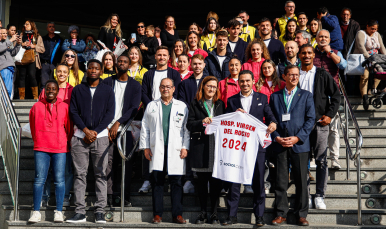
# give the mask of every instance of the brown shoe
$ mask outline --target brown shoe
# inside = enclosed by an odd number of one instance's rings
[[[25,98],[25,88],[18,88],[19,94],[19,98],[20,100],[24,100]]]
[[[300,216],[298,223],[299,226],[309,226],[309,222],[305,219],[307,218],[301,217]]]
[[[184,220],[184,218],[180,215],[176,216],[178,217],[173,217],[173,222],[175,223],[182,224],[186,224],[186,220]]]
[[[309,177],[310,181],[315,181],[315,176],[314,178],[309,170]]]
[[[277,216],[272,222],[273,225],[277,225],[286,224],[286,218],[280,217],[282,216]]]
[[[34,100],[38,100],[39,95],[38,92],[38,87],[31,87],[32,92]]]
[[[162,221],[162,217],[161,217],[158,215],[154,216],[154,217],[152,221],[152,223],[157,224],[161,223]]]

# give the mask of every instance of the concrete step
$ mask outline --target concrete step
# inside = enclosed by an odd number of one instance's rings
[[[361,129],[362,126],[371,126],[369,127],[378,126],[385,126],[385,124],[386,118],[384,117],[370,118],[372,117],[357,117],[357,122]],[[351,120],[349,120],[349,125],[353,125]],[[21,119],[25,116],[19,116],[18,114],[19,119]]]
[[[30,99],[27,99],[23,100],[12,100],[12,103],[16,105],[13,107],[22,106],[33,106],[37,101],[38,100]]]
[[[362,117],[369,118],[377,118],[386,117],[386,110],[372,110],[370,111],[358,110],[353,112],[356,118]]]
[[[362,180],[368,181],[372,181],[385,180],[386,178],[385,173],[386,175],[386,169],[384,168],[365,168],[367,169],[362,169],[361,172]],[[335,170],[329,169],[329,180],[346,180],[347,178],[347,173],[346,169],[342,168],[343,169]],[[354,168],[350,168],[350,179],[354,181],[358,180],[357,179],[357,170],[354,166]],[[316,168],[311,168],[311,173],[314,177],[316,176],[315,172]]]
[[[198,227],[198,225],[192,225],[200,211],[200,207],[184,207],[183,217],[190,223],[186,225],[166,224],[172,221],[171,212],[171,207],[165,204],[163,219],[163,223],[159,225],[148,224],[153,217],[152,207],[135,207],[125,208],[125,222],[135,225],[131,226],[126,224],[124,228],[133,228],[138,227],[136,224],[140,223],[144,227],[167,227],[170,225],[180,228],[189,226]],[[352,226],[356,225],[357,219],[357,210],[351,209],[332,208],[328,210],[320,210],[310,209],[307,218],[311,225],[324,225],[332,229],[331,225]],[[255,221],[252,208],[242,208],[240,207],[238,211],[238,222],[253,228]],[[380,222],[381,226],[386,224],[386,210],[362,210],[363,223],[366,225],[372,225],[370,217],[375,214],[382,216]],[[104,224],[102,228],[109,227],[117,228],[120,217],[120,208],[104,209],[113,212],[113,223]],[[21,221],[27,221],[31,213],[32,207],[28,206],[20,206],[19,217]],[[42,220],[47,220],[52,222],[55,208],[49,207],[47,208],[41,208]],[[270,224],[276,215],[273,208],[266,208],[264,218],[266,224]],[[5,211],[5,217],[8,221],[13,215],[13,206],[2,206]],[[87,222],[94,222],[93,207],[86,207]],[[226,219],[227,213],[225,208],[218,208],[218,215],[221,222]],[[62,211],[67,219],[73,216],[74,212],[74,206]],[[290,224],[296,224],[296,220],[291,209],[287,218],[289,226],[294,227]],[[64,224],[55,224],[56,227],[60,227],[75,228],[74,224],[62,223]],[[37,224],[27,225],[31,227],[44,227],[41,222]],[[16,226],[24,226],[19,222],[11,222]],[[199,225],[199,227],[205,227],[216,228],[211,225]],[[89,223],[88,226],[98,226],[102,227],[102,225]],[[234,228],[241,228],[238,223]],[[78,229],[82,224],[76,224]],[[279,227],[286,228],[286,225]]]

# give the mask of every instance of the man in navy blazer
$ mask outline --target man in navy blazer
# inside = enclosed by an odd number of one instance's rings
[[[142,101],[145,107],[152,101],[160,98],[159,87],[160,83],[163,78],[171,78],[174,82],[175,88],[179,89],[178,86],[181,81],[181,77],[179,72],[167,66],[168,61],[170,56],[167,46],[158,46],[156,52],[155,57],[157,64],[156,69],[151,69],[147,72],[144,75],[142,83]],[[172,96],[177,99],[177,89]],[[157,99],[152,97],[157,96]]]
[[[297,87],[299,81],[300,71],[298,66],[290,65],[285,68],[283,77],[286,82],[286,88],[272,94],[270,98],[270,107],[278,123],[277,130],[271,134],[273,141],[272,148],[277,160],[276,172],[277,170],[275,193],[276,198],[275,205],[277,216],[271,223],[275,225],[279,225],[285,222],[289,208],[287,196],[288,180],[288,160],[290,160],[292,167],[291,172],[294,176],[296,189],[296,197],[294,211],[295,215],[298,219],[298,226],[308,226],[309,224],[306,219],[308,212],[308,189],[307,185],[308,163],[310,144],[309,136],[313,128],[315,119],[315,110],[313,97],[312,93]]]
[[[268,102],[267,96],[261,93],[254,92],[252,88],[255,83],[253,73],[248,70],[240,71],[238,81],[241,92],[229,98],[228,97],[226,113],[239,111],[248,113],[262,122],[265,117],[265,124],[268,125],[267,133],[271,133],[276,130],[276,119],[272,112]],[[252,187],[254,195],[253,202],[253,207],[256,220],[256,225],[260,227],[264,225],[263,216],[265,208],[265,189],[264,184],[265,162],[265,154],[266,150],[259,146],[258,155],[255,164],[255,168],[252,183]],[[229,189],[227,196],[228,219],[222,224],[227,225],[233,224],[237,222],[237,211],[240,195],[240,188],[241,184],[228,182],[227,185]]]

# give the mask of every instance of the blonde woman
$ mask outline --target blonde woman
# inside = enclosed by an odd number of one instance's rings
[[[106,22],[100,29],[99,35],[98,36],[98,40],[99,40],[104,43],[109,50],[114,51],[118,43],[121,39],[122,38],[121,21],[119,18],[118,14],[111,14],[107,21]]]
[[[74,87],[82,82],[83,76],[84,78],[84,74],[79,68],[78,61],[78,57],[75,51],[69,49],[64,52],[64,53],[61,60],[61,63],[65,63],[69,68],[70,69],[70,73],[68,78],[67,81],[70,85]],[[57,80],[56,69],[55,69],[53,73],[53,76],[55,80]]]
[[[141,52],[139,48],[135,46],[134,46],[130,48],[128,54],[130,60],[130,64],[129,69],[127,74],[131,77],[133,78],[142,85],[142,82],[144,74],[149,70],[142,66],[142,56]]]

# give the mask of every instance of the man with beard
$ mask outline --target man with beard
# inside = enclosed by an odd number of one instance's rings
[[[318,68],[314,65],[315,51],[311,44],[305,44],[300,48],[299,57],[301,64],[301,68],[299,82],[300,88],[304,90],[310,91],[313,95],[315,107],[315,120],[314,127],[311,133],[310,138],[311,145],[316,163],[316,186],[315,203],[316,209],[327,209],[324,200],[327,185],[328,175],[327,156],[328,138],[331,119],[334,118],[338,110],[340,102],[340,95],[338,87],[329,73],[323,68]],[[312,202],[310,192],[309,193],[309,208],[312,208]]]
[[[5,84],[8,93],[11,98],[13,86],[13,80],[15,69],[15,65],[14,61],[12,57],[15,56],[18,52],[20,48],[21,39],[19,39],[17,34],[14,34],[8,41],[7,38],[8,34],[6,29],[1,27],[0,28],[0,72]],[[13,41],[17,41],[17,45],[15,47],[11,48],[12,45],[13,47]]]
[[[331,15],[326,7],[322,7],[318,9],[317,13],[317,17],[320,21],[321,20],[323,30],[324,29],[325,29],[330,32],[331,40],[331,48],[341,51],[344,49],[344,42],[343,42],[341,30],[338,17],[334,15]]]
[[[271,22],[268,18],[264,18],[260,20],[259,33],[260,37],[264,42],[267,47],[272,61],[277,65],[281,62],[282,63],[286,60],[286,56],[282,42],[276,39],[272,39],[271,34],[272,36],[272,27]]]
[[[284,70],[287,66],[292,65],[294,65],[300,67],[300,61],[297,57],[298,51],[299,51],[297,43],[294,41],[289,41],[286,43],[285,50],[287,58],[286,60],[278,65],[278,71],[279,77],[283,79]]]
[[[114,118],[108,127],[109,129],[109,138],[110,142],[109,149],[108,166],[106,171],[107,177],[107,204],[111,207],[113,204],[113,183],[119,183],[119,168],[118,164],[122,161],[117,147],[116,139],[127,122],[133,118],[137,112],[141,101],[141,85],[133,78],[128,76],[127,72],[128,72],[130,60],[128,56],[122,55],[117,59],[118,71],[117,75],[113,75],[102,82],[112,87],[115,95],[115,113]],[[124,200],[126,208],[131,206],[130,199],[130,189],[132,174],[133,160],[129,160],[125,162],[125,198]],[[127,153],[131,151],[133,147],[133,140],[131,132],[126,133],[126,151]]]

